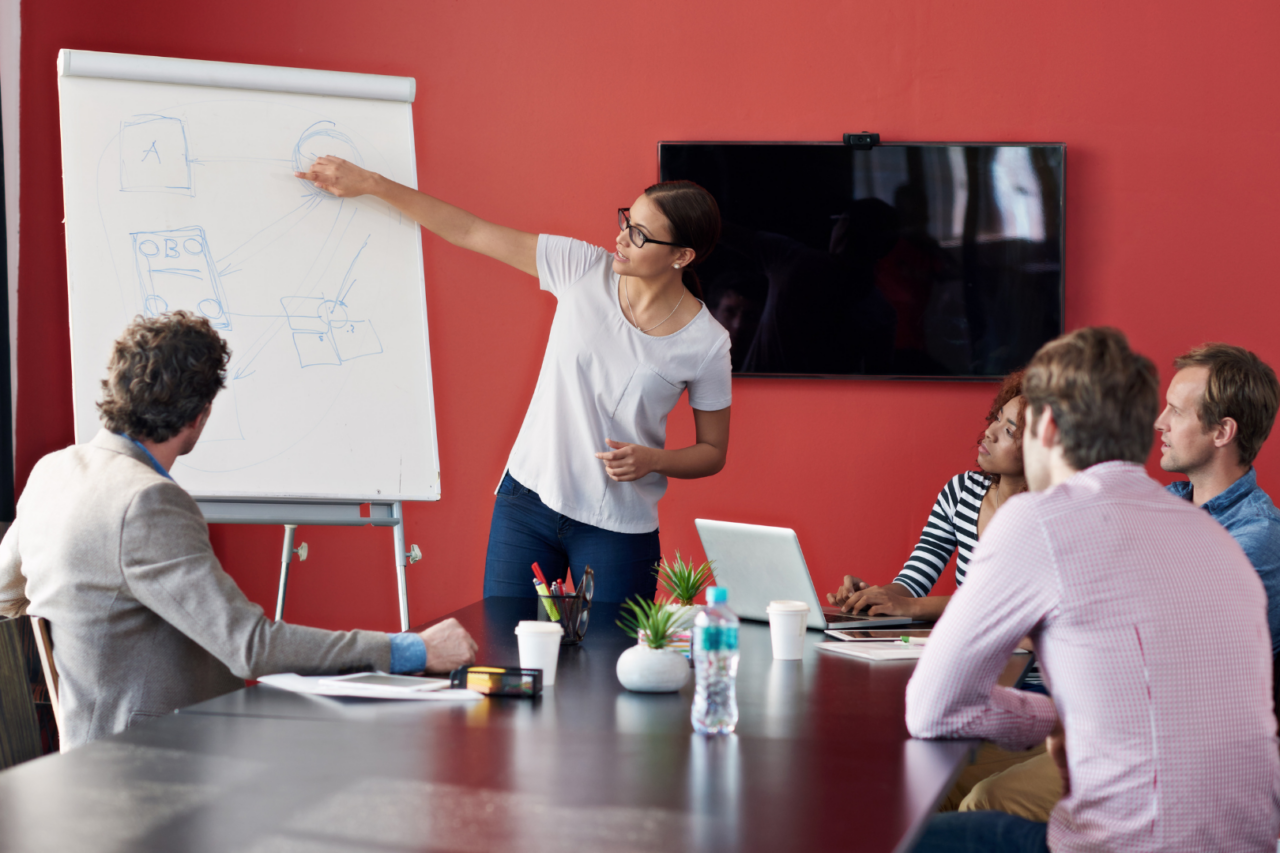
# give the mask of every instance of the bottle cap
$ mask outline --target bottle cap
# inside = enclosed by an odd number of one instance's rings
[[[721,604],[727,602],[728,596],[728,590],[724,588],[715,586],[711,586],[706,589],[706,597],[708,604],[712,605]]]

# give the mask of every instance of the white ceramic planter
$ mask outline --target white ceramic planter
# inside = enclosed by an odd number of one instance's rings
[[[686,606],[675,603],[665,604],[665,609],[669,612],[676,614],[673,624],[673,627],[678,631],[690,629],[697,614],[703,607],[698,605],[692,605]]]
[[[625,650],[619,657],[616,668],[617,677],[624,687],[634,692],[677,692],[687,681],[689,674],[689,664],[681,653],[668,649],[653,649],[645,645],[636,645]]]

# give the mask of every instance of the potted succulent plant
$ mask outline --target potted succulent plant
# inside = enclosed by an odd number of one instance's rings
[[[684,561],[677,549],[675,560],[669,563],[664,559],[656,568],[660,588],[659,595],[667,598],[667,608],[678,613],[676,632],[671,645],[682,653],[687,659],[690,655],[691,625],[696,612],[694,601],[707,587],[715,584],[715,577],[709,561],[696,566],[692,561]]]
[[[688,679],[689,669],[685,656],[670,647],[680,612],[669,609],[663,602],[635,599],[624,602],[622,615],[618,623],[628,635],[638,638],[638,644],[627,649],[619,657],[616,667],[617,677],[624,687],[635,692],[671,692],[679,690]]]

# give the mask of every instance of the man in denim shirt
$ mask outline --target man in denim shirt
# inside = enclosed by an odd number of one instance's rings
[[[1272,428],[1280,402],[1280,389],[1275,372],[1251,351],[1221,343],[1211,343],[1194,349],[1174,361],[1177,371],[1166,394],[1167,406],[1154,423],[1162,438],[1161,467],[1167,471],[1186,474],[1189,479],[1168,485],[1168,491],[1204,508],[1233,535],[1257,571],[1266,589],[1273,653],[1280,653],[1280,514],[1268,495],[1259,487],[1252,464]]]

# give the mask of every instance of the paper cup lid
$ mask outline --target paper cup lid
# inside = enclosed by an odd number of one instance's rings
[[[518,622],[514,632],[518,635],[523,634],[537,634],[541,633],[552,634],[563,634],[563,626],[558,622],[525,620]]]
[[[766,612],[776,612],[780,613],[793,612],[808,612],[810,609],[809,605],[804,602],[791,600],[774,600],[769,603]]]

